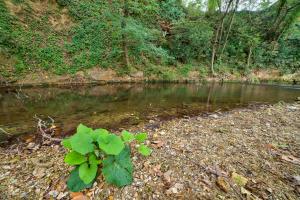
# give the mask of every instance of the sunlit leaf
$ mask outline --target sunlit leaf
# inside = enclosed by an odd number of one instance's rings
[[[92,164],[84,163],[79,166],[79,176],[82,181],[86,184],[88,184],[92,182],[95,178],[97,174],[98,165],[96,164]]]
[[[133,134],[129,132],[124,130],[123,132],[122,130],[121,136],[122,134],[122,138],[124,142],[130,142],[135,139],[134,135]]]
[[[98,140],[99,148],[105,152],[106,154],[111,155],[117,155],[122,151],[124,147],[124,143],[119,136],[117,136],[113,134],[109,134],[104,140],[100,139]]]
[[[109,134],[109,132],[105,129],[97,129],[92,132],[92,137],[94,141],[98,141],[98,139],[101,140],[105,140],[105,139]]]
[[[89,157],[89,163],[92,164],[96,164],[97,165],[101,163],[101,160],[98,160],[95,154],[90,154]]]
[[[63,139],[61,143],[66,149],[72,149],[71,142],[70,138],[65,138],[67,139]]]
[[[137,133],[139,134],[135,135],[135,139],[140,142],[142,143],[143,142],[147,139],[147,133]]]
[[[143,144],[141,144],[138,149],[138,152],[145,156],[149,156],[151,154],[152,150],[147,146]]]
[[[87,161],[87,158],[79,153],[74,151],[72,151],[68,153],[65,157],[64,162],[70,165],[78,165]]]
[[[81,126],[81,128],[78,128],[78,132],[70,138],[71,142],[72,149],[77,152],[83,155],[84,155],[90,152],[93,152],[94,149],[93,140],[89,132],[86,132],[86,130],[88,130]]]

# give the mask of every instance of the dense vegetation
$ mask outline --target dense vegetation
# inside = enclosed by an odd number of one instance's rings
[[[117,1],[81,0],[31,1],[27,0],[0,0],[0,68],[2,76],[9,76],[17,74],[23,74],[29,71],[50,71],[57,74],[72,73],[93,67],[110,68],[114,69],[121,74],[139,70],[143,71],[146,76],[152,75],[166,79],[172,79],[178,74],[185,76],[192,70],[198,70],[202,75],[222,73],[236,73],[246,74],[253,70],[264,68],[276,68],[285,73],[292,73],[300,69],[300,4],[298,0],[279,0],[273,4],[267,1],[212,0],[204,1],[158,0],[121,0]]]

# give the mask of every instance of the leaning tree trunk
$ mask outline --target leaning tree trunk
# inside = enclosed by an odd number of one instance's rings
[[[237,8],[238,8],[239,0],[236,0],[236,4],[230,19],[228,31],[227,29],[225,39],[220,55],[220,62],[222,58],[222,56],[226,47],[229,35],[230,32],[232,27],[233,21]]]
[[[125,67],[129,68],[130,62],[128,52],[128,45],[127,36],[125,32],[126,26],[126,19],[128,16],[128,4],[127,0],[124,0],[123,3],[123,16],[121,24],[122,32],[122,45],[124,56],[124,61]]]
[[[212,50],[211,65],[211,72],[213,76],[215,75],[214,66],[215,59],[218,48],[218,41],[221,34],[222,28],[224,24],[225,17],[227,16],[228,12],[230,6],[233,1],[234,0],[230,0],[226,8],[226,10],[221,19],[220,18],[220,22],[217,28],[214,39],[212,46]]]
[[[250,46],[249,49],[247,60],[247,68],[249,69],[250,64],[251,60],[252,50],[252,46]]]

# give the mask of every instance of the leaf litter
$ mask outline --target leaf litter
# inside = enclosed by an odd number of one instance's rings
[[[188,118],[174,119],[169,121],[159,122],[159,126],[152,128],[147,123],[132,127],[131,132],[148,132],[149,138],[145,138],[142,133],[139,139],[144,140],[154,149],[150,157],[142,158],[133,147],[132,149],[134,172],[133,184],[120,189],[104,183],[104,179],[101,175],[94,183],[93,187],[78,193],[74,193],[66,189],[66,182],[69,172],[73,169],[64,163],[64,155],[66,151],[60,144],[46,142],[37,144],[32,141],[28,143],[21,143],[0,148],[0,177],[1,183],[0,192],[3,199],[102,199],[300,199],[300,169],[299,165],[300,153],[299,139],[300,135],[300,105],[296,103],[254,106],[225,112],[220,112]]]

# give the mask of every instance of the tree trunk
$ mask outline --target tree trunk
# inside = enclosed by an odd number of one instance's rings
[[[130,62],[128,52],[128,48],[127,39],[126,32],[125,34],[124,30],[126,27],[126,19],[128,16],[128,4],[127,0],[124,0],[123,3],[123,18],[121,23],[121,27],[123,31],[122,36],[122,42],[124,57],[124,61],[125,67],[129,68]]]
[[[230,19],[229,26],[229,27],[226,33],[224,44],[221,51],[220,56],[220,61],[221,61],[223,53],[226,47],[229,35],[230,32],[232,27],[233,21],[237,8],[238,8],[239,0],[236,0],[236,4]]]
[[[217,28],[214,39],[212,46],[212,50],[211,65],[211,72],[213,76],[215,75],[214,66],[215,59],[218,47],[218,42],[220,34],[221,29],[224,23],[224,20],[226,16],[228,13],[229,8],[231,4],[233,1],[234,0],[230,0],[226,8],[226,10],[221,19],[220,18],[220,22]]]
[[[247,60],[247,68],[249,68],[251,59],[252,51],[252,47],[250,46]]]

